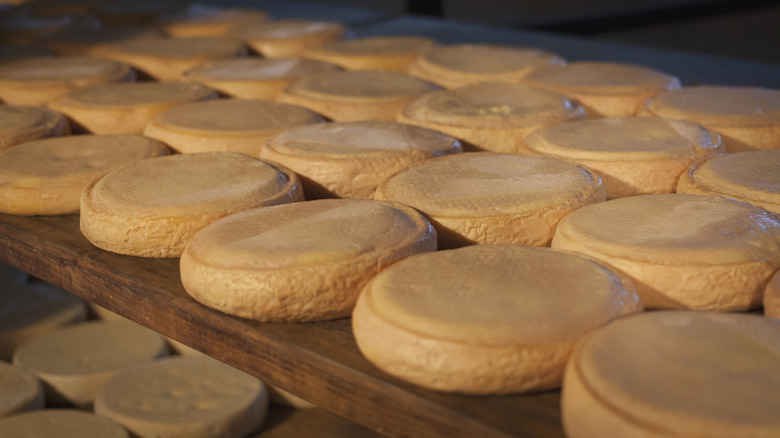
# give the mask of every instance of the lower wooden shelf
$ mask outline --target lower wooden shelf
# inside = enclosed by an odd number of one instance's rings
[[[349,319],[300,324],[256,322],[226,315],[203,306],[189,297],[180,282],[178,259],[149,259],[113,254],[92,246],[80,233],[78,216],[38,217],[23,217],[0,215],[0,260],[236,367],[357,423],[388,436],[446,437],[562,437],[558,391],[523,395],[479,397],[433,392],[405,383],[381,372],[363,358],[355,343]]]

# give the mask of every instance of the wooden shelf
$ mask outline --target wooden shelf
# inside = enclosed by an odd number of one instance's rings
[[[381,372],[363,358],[354,341],[349,319],[303,324],[262,323],[229,316],[205,307],[189,297],[180,282],[178,259],[149,259],[118,255],[94,247],[80,234],[78,216],[40,217],[23,217],[0,215],[0,260],[223,361],[364,426],[389,436],[446,437],[562,437],[558,391],[525,395],[481,397],[432,392],[407,384]]]

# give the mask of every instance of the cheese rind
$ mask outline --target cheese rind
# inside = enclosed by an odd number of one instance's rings
[[[81,438],[85,437],[98,438],[129,438],[128,432],[118,423],[108,418],[79,410],[63,409],[41,409],[12,416],[0,420],[0,437],[15,438],[54,436],[60,438]]]
[[[310,20],[287,19],[289,20],[274,20],[267,23],[258,23],[239,26],[227,32],[224,37],[232,38],[241,41],[259,54],[266,58],[293,57],[300,56],[310,49],[321,45],[327,42],[340,39],[344,37],[346,30],[342,24],[333,22]]]
[[[567,62],[560,56],[551,52],[534,48],[489,44],[460,44],[433,47],[416,59],[410,70],[410,74],[438,84],[449,89],[456,88],[473,83],[493,81],[497,82],[516,83],[523,82],[525,77],[535,69],[550,65],[562,65]]]
[[[152,139],[135,135],[83,135],[57,137],[27,142],[0,153],[0,209],[3,213],[21,215],[57,215],[78,213],[80,209],[80,197],[83,190],[94,180],[119,167],[142,160],[168,154],[168,149],[164,144]]]
[[[523,144],[523,140],[532,132],[545,127],[560,123],[584,118],[584,110],[561,95],[544,90],[523,85],[487,82],[449,90],[436,91],[423,95],[406,105],[397,115],[397,121],[441,131],[454,136],[476,149],[497,152],[530,154]]]
[[[706,195],[719,195],[737,199],[768,210],[780,214],[780,155],[780,149],[742,152],[703,158],[691,165],[680,179],[677,188],[677,193],[688,193]]]
[[[159,113],[180,104],[218,98],[216,91],[201,84],[174,82],[140,82],[134,83],[97,86],[74,90],[54,100],[49,107],[67,115],[76,130],[98,134],[141,134],[148,123]]]
[[[551,247],[582,253],[604,261],[622,270],[631,277],[648,308],[685,308],[720,311],[746,310],[760,305],[766,281],[780,265],[780,219],[768,211],[724,197],[681,194],[661,194],[621,198],[582,208],[564,217],[559,223]]]
[[[217,310],[244,317],[267,321],[305,321],[331,319],[349,315],[362,286],[380,271],[398,260],[415,253],[436,250],[435,231],[421,215],[411,208],[391,203],[352,199],[348,200],[318,200],[250,210],[232,215],[198,232],[186,247],[180,262],[182,283],[189,294],[198,301]]]
[[[386,121],[361,121],[357,122],[336,122],[320,125],[311,125],[291,129],[270,140],[260,152],[260,157],[283,164],[292,170],[300,177],[308,199],[328,197],[359,198],[370,198],[380,183],[389,177],[411,165],[436,156],[458,153],[462,151],[460,144],[455,138],[445,134],[419,127]]]
[[[267,101],[240,99],[219,99],[181,105],[157,114],[144,130],[144,135],[162,141],[180,153],[191,153],[217,151],[227,151],[240,152],[257,157],[267,141],[274,136],[294,127],[307,124],[324,123],[324,118],[318,114],[303,107]]]
[[[277,96],[277,101],[294,104],[309,108],[335,121],[386,120],[395,122],[396,116],[402,107],[419,96],[438,88],[437,86],[424,80],[401,73],[389,71],[346,71],[320,74],[299,79],[288,86]]]
[[[94,321],[72,325],[36,338],[22,345],[14,352],[13,363],[39,378],[44,384],[47,402],[54,405],[64,405],[90,409],[97,393],[105,382],[121,370],[154,360],[167,355],[168,351],[165,340],[162,336],[131,321],[108,322]]]
[[[420,54],[436,44],[434,40],[429,38],[413,36],[385,36],[381,37],[370,37],[341,41],[333,41],[311,49],[304,54],[305,57],[335,64],[349,70],[381,70],[407,73]]]
[[[552,66],[536,69],[525,78],[525,83],[552,91],[566,96],[576,102],[584,108],[589,117],[605,116],[610,117],[633,116],[642,108],[646,100],[662,92],[681,88],[680,80],[676,77],[642,65],[612,62],[574,62],[561,66]]]
[[[241,438],[258,429],[265,419],[268,402],[268,394],[265,384],[256,378],[204,355],[173,357],[125,370],[109,380],[97,396],[94,410],[100,415],[110,418],[126,427],[133,436],[165,438],[183,437],[196,438]]]
[[[780,318],[780,271],[778,271],[769,281],[766,286],[763,299],[764,315],[768,317]]]
[[[610,117],[571,122],[544,128],[529,135],[525,141],[525,146],[535,153],[571,161],[590,168],[601,177],[606,189],[608,199],[641,194],[674,192],[681,175],[695,160],[725,151],[718,133],[694,124],[683,121],[644,117]]]
[[[245,24],[266,22],[269,18],[269,14],[261,10],[246,8],[237,8],[217,7],[200,4],[193,4],[183,11],[161,19],[160,27],[169,37],[178,38],[219,37],[236,27]]]
[[[736,152],[767,149],[775,149],[780,141],[780,90],[755,87],[713,86],[697,86],[683,88],[662,93],[648,100],[641,113],[667,118],[684,120],[699,124],[720,133],[723,139],[727,152]]]
[[[70,134],[70,129],[67,119],[62,113],[49,109],[33,107],[22,107],[7,105],[0,105],[0,150],[4,150],[21,143],[41,138]]]
[[[40,381],[30,374],[17,367],[5,362],[0,361],[0,419],[15,414],[26,411],[32,410],[43,409],[45,401],[43,387]]]
[[[241,153],[231,152],[211,152],[207,153],[176,155],[146,160],[118,169],[89,185],[81,195],[81,231],[95,246],[114,252],[145,257],[179,257],[186,243],[197,230],[226,215],[249,208],[303,200],[300,184],[296,176],[288,170]]]
[[[466,153],[427,160],[384,181],[377,189],[374,199],[397,201],[411,206],[424,213],[438,230],[440,247],[448,248],[477,243],[514,243],[532,246],[548,246],[552,237],[557,223],[566,214],[583,206],[605,200],[604,188],[598,176],[588,169],[554,158],[491,153]]]
[[[380,274],[364,287],[352,316],[353,329],[359,348],[368,359],[387,372],[408,381],[437,390],[487,394],[549,389],[559,386],[566,360],[576,341],[586,333],[612,320],[641,310],[642,306],[630,282],[623,276],[587,258],[545,249],[511,245],[479,245],[461,249],[418,255],[399,262]]]
[[[32,58],[4,64],[0,66],[0,97],[6,104],[25,106],[45,106],[57,97],[74,89],[92,86],[135,81],[135,72],[130,66],[114,60],[88,57],[60,56],[51,57]]]
[[[642,314],[619,320],[593,332],[578,344],[567,367],[562,394],[563,425],[567,435],[576,438],[605,436],[644,437],[698,436],[714,437],[770,437],[780,433],[778,416],[780,371],[780,325],[778,321],[753,315],[668,311]]]

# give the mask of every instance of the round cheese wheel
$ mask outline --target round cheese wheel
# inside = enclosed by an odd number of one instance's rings
[[[0,420],[0,436],[7,438],[45,437],[72,438],[129,438],[128,432],[118,423],[108,418],[88,412],[69,409],[43,409],[24,413],[5,418]]]
[[[112,322],[92,321],[72,325],[40,336],[21,345],[14,352],[13,363],[40,379],[44,384],[47,402],[51,405],[65,405],[90,409],[97,393],[106,381],[123,369],[145,363],[167,355],[168,351],[165,339],[160,335],[131,321],[122,321]]]
[[[166,82],[138,82],[140,83],[116,84],[90,87],[74,90],[61,96],[50,103],[50,107],[67,115],[76,130],[98,134],[141,134],[146,126],[156,114],[181,104],[217,98],[217,92],[203,85],[192,83]]]
[[[647,99],[665,91],[681,88],[680,80],[676,77],[642,65],[611,62],[574,62],[561,66],[552,66],[535,70],[526,77],[525,82],[531,85],[547,89],[566,96],[575,101],[585,109],[589,117],[608,116],[612,117],[623,116],[633,116],[641,109]]]
[[[600,176],[604,183],[608,199],[641,194],[674,192],[681,174],[697,159],[724,151],[720,136],[715,132],[688,122],[648,117],[607,117],[559,124],[534,132],[525,139],[525,146],[535,153],[571,161],[590,168]]]
[[[174,438],[178,437],[199,438],[241,438],[258,429],[265,419],[268,403],[267,387],[260,380],[206,356],[200,355],[172,357],[122,371],[107,382],[98,394],[95,404],[96,413],[121,423],[134,437],[153,438]]]
[[[83,300],[66,291],[44,283],[18,285],[8,282],[0,290],[0,360],[10,360],[15,349],[20,345],[38,336],[58,329],[67,324],[85,320],[87,315],[87,308]]]
[[[158,141],[137,135],[82,135],[49,138],[24,143],[0,153],[0,212],[21,215],[54,215],[79,213],[80,207],[80,197],[83,190],[94,180],[119,167],[145,159],[165,155],[168,147]]]
[[[44,106],[57,97],[74,89],[98,85],[131,82],[135,80],[135,71],[127,65],[114,60],[88,57],[42,57],[21,60],[0,65],[0,97],[6,104],[25,106]]]
[[[632,278],[647,308],[683,308],[717,311],[747,310],[761,305],[765,283],[780,266],[780,216],[742,202],[718,196],[705,196],[685,194],[657,194],[621,198],[582,208],[564,217],[558,225],[552,243],[553,248],[578,252],[606,262],[622,270]]]
[[[549,91],[522,85],[491,82],[464,86],[458,89],[438,91],[425,94],[405,106],[397,115],[398,121],[441,131],[449,134],[465,142],[464,147],[468,146],[473,149],[497,152],[530,153],[523,143],[523,139],[532,132],[545,127],[560,123],[584,118],[584,110],[564,97]]]
[[[292,82],[303,77],[323,73],[339,71],[339,67],[329,63],[319,61],[296,58],[276,58],[268,59],[255,57],[220,60],[208,63],[187,71],[183,75],[184,80],[196,82],[209,86],[229,96],[246,99],[274,100],[279,93]]]
[[[699,124],[720,133],[723,139],[727,152],[738,152],[742,151],[780,148],[780,90],[752,87],[716,86],[696,86],[666,92],[648,100],[643,111],[644,113],[661,117],[685,120]]]
[[[533,48],[491,44],[459,44],[433,47],[419,57],[411,67],[410,74],[438,84],[446,88],[455,88],[481,82],[494,82],[521,83],[529,73],[538,68],[550,65],[561,65],[566,63],[562,57],[549,51]]]
[[[765,316],[776,318],[780,318],[780,271],[778,271],[770,280],[767,284],[764,295],[763,303]]]
[[[320,74],[303,78],[290,84],[277,97],[278,101],[307,107],[335,121],[383,120],[395,121],[396,115],[402,107],[419,96],[439,88],[433,84],[402,73],[386,71],[347,71]]]
[[[298,178],[290,171],[241,153],[227,152],[206,153],[175,155],[145,160],[120,168],[93,182],[84,190],[81,200],[81,230],[85,237],[97,247],[117,253],[145,257],[179,257],[188,239],[198,230],[226,215],[249,208],[303,200]]]
[[[84,56],[95,55],[109,46],[126,40],[159,38],[163,35],[154,28],[143,26],[133,26],[86,27],[70,27],[46,34],[39,38],[39,44],[47,48],[53,53],[57,55]]]
[[[356,198],[370,198],[380,183],[389,177],[411,165],[436,156],[462,152],[460,144],[455,138],[439,132],[401,123],[385,121],[362,121],[358,122],[338,122],[294,128],[270,140],[260,152],[260,157],[285,165],[300,177],[307,199],[329,197]]]
[[[26,411],[41,409],[44,407],[44,394],[43,387],[40,381],[32,375],[18,367],[12,365],[6,362],[0,361],[0,419],[15,414]]]
[[[194,3],[182,11],[173,14],[169,17],[160,18],[160,27],[168,36],[176,38],[219,37],[238,26],[248,24],[265,22],[270,18],[268,13],[257,9],[221,7]]]
[[[402,379],[435,390],[482,394],[510,393],[556,388],[560,386],[565,364],[574,345],[580,337],[616,318],[643,310],[630,280],[589,259],[544,248],[534,248],[517,245],[477,245],[470,247],[418,255],[401,261],[379,274],[363,289],[352,317],[353,330],[358,346],[367,359],[385,371]]]
[[[265,23],[256,23],[239,26],[227,32],[224,36],[241,41],[253,50],[266,58],[293,57],[300,56],[310,49],[331,41],[340,39],[344,37],[346,30],[342,24],[333,22],[311,20],[290,19],[286,20],[275,20]]]
[[[115,59],[133,66],[141,72],[156,80],[163,81],[177,81],[182,79],[182,74],[186,71],[207,62],[222,59],[246,56],[247,50],[240,42],[218,38],[158,38],[156,39],[136,39],[116,43],[97,51],[96,55],[107,58]]]
[[[144,130],[144,135],[162,141],[180,153],[188,153],[218,151],[230,151],[241,152],[257,157],[265,144],[270,138],[291,128],[302,125],[321,123],[325,121],[323,117],[303,107],[267,101],[239,99],[218,99],[181,105],[158,114]]]
[[[415,253],[436,250],[435,231],[421,215],[409,207],[367,200],[318,200],[250,210],[232,215],[198,232],[187,246],[181,258],[181,279],[186,291],[199,302],[226,313],[264,321],[308,321],[338,318],[350,315],[361,287],[376,274],[394,262]]]
[[[414,62],[422,53],[437,43],[429,38],[414,36],[381,36],[379,37],[368,37],[342,41],[333,41],[307,51],[304,56],[338,65],[348,70],[383,70],[407,73]]]
[[[450,248],[479,243],[513,243],[534,246],[548,246],[559,220],[566,214],[583,206],[605,200],[605,190],[598,176],[588,169],[553,158],[490,153],[464,153],[425,161],[384,181],[377,189],[373,199],[396,201],[413,207],[423,213],[437,229],[440,248]]]
[[[0,105],[0,151],[24,142],[41,138],[70,134],[70,129],[67,119],[62,113],[49,109],[34,107],[22,107],[6,105]]]
[[[662,311],[646,313],[617,320],[593,332],[577,345],[565,372],[561,404],[563,425],[567,436],[574,438],[614,436],[627,437],[698,437],[715,438],[738,437],[752,438],[778,436],[780,432],[780,342],[780,321],[753,315],[679,311]]]
[[[736,199],[755,205],[780,214],[780,148],[770,150],[754,151],[726,154],[704,158],[692,164],[680,178],[677,188],[677,192],[709,195],[714,194]]]

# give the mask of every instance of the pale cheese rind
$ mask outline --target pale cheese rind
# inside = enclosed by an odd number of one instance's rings
[[[778,271],[770,280],[767,284],[764,294],[763,304],[764,308],[764,315],[769,317],[780,318],[780,271]]]
[[[69,409],[42,409],[19,414],[0,420],[0,436],[7,438],[18,438],[55,436],[59,438],[129,438],[129,434],[122,425],[108,418],[88,412]]]
[[[320,125],[310,125],[291,129],[270,140],[260,152],[261,158],[280,163],[291,169],[300,177],[308,199],[328,197],[357,198],[371,198],[378,185],[387,178],[411,165],[433,157],[462,152],[460,144],[455,138],[439,132],[401,123],[385,121],[360,121],[356,122],[336,122]]]
[[[45,334],[23,344],[14,352],[13,363],[40,379],[44,384],[47,402],[54,405],[63,405],[81,408],[90,408],[97,394],[106,381],[120,371],[167,355],[168,351],[166,341],[162,336],[131,321],[104,322],[100,321],[94,321],[76,324]]]
[[[554,158],[492,153],[465,153],[428,160],[397,174],[380,184],[374,196],[375,199],[397,201],[411,206],[422,212],[437,227],[440,247],[454,247],[477,243],[514,243],[535,246],[548,246],[558,222],[566,214],[583,206],[605,200],[604,188],[598,176],[588,169]]]
[[[15,414],[26,411],[32,410],[43,409],[45,400],[44,397],[43,387],[40,381],[32,375],[19,368],[5,362],[0,361],[0,419]]]
[[[353,329],[359,348],[368,359],[386,372],[419,385],[438,390],[472,393],[506,393],[555,388],[559,386],[565,363],[574,344],[581,336],[613,319],[640,311],[642,306],[630,282],[623,276],[587,258],[546,249],[511,245],[479,245],[466,248],[413,256],[382,272],[364,287],[353,315]]]
[[[287,20],[275,20],[265,23],[258,23],[242,25],[228,31],[224,36],[241,41],[250,48],[266,58],[297,57],[302,55],[311,48],[317,47],[327,42],[342,39],[347,31],[342,24],[334,22],[311,20],[289,19]]]
[[[175,155],[146,160],[120,168],[93,182],[82,194],[80,220],[82,233],[96,246],[117,253],[147,257],[179,257],[186,243],[197,230],[226,215],[249,208],[298,201],[303,199],[300,183],[295,175],[288,170],[241,153],[231,152],[209,152],[194,154]]]
[[[7,105],[0,105],[0,150],[4,150],[21,143],[41,138],[70,134],[70,127],[67,119],[62,113],[50,109],[33,107],[23,107]]]
[[[333,41],[311,49],[304,54],[305,57],[335,64],[349,70],[381,70],[407,73],[414,62],[423,52],[436,44],[433,39],[416,36],[380,36],[360,38],[342,41]]]
[[[436,250],[435,231],[423,217],[411,208],[390,203],[354,199],[350,200],[319,200],[250,210],[229,216],[197,233],[187,246],[181,258],[181,278],[186,291],[198,301],[217,310],[244,317],[269,321],[305,321],[331,319],[349,315],[362,286],[379,272],[398,260],[415,253]]]
[[[579,343],[567,367],[562,394],[563,425],[568,437],[579,438],[607,436],[646,437],[696,436],[716,438],[724,437],[771,437],[780,433],[780,419],[777,408],[780,404],[780,342],[780,324],[777,320],[742,314],[720,314],[701,312],[667,311],[641,314],[616,321],[592,333]]]
[[[100,415],[110,418],[126,427],[133,436],[164,438],[186,437],[191,438],[242,438],[257,430],[264,420],[267,412],[268,394],[265,384],[256,378],[206,356],[205,355],[171,357],[123,371],[107,382],[97,396],[94,410]]]
[[[686,308],[723,311],[750,309],[760,305],[767,280],[780,265],[780,218],[767,211],[742,202],[718,196],[704,196],[685,194],[660,194],[621,198],[582,208],[564,217],[559,223],[551,247],[582,253],[604,261],[622,270],[633,279],[646,306],[654,308]]]

